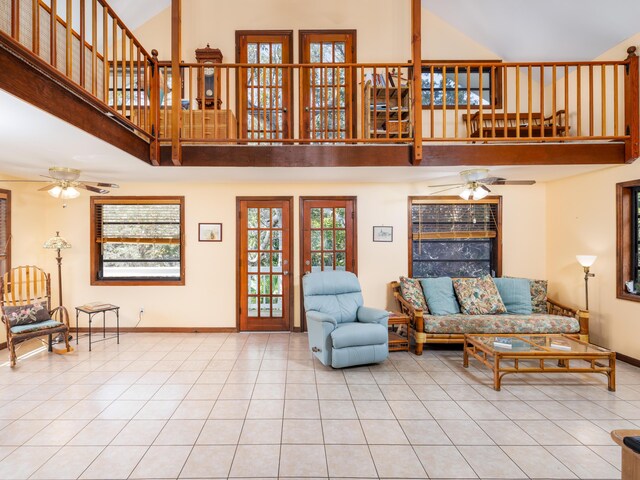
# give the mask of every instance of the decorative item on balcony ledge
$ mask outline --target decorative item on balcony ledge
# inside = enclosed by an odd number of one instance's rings
[[[590,273],[590,267],[593,265],[597,258],[597,256],[593,255],[576,255],[577,260],[583,268],[585,274],[584,278],[585,282],[585,294],[586,310],[589,310],[588,289],[588,279],[591,277],[595,277],[596,274]]]
[[[61,253],[61,249],[67,249],[71,248],[71,244],[64,238],[59,236],[59,231],[57,231],[56,236],[52,237],[43,244],[43,248],[48,249],[52,249],[57,250],[57,257],[56,257],[58,268],[58,284],[59,302],[59,306],[63,306],[62,299],[62,287],[61,266],[62,258]]]

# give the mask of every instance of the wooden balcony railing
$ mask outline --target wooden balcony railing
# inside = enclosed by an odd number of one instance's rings
[[[139,132],[149,137],[153,134],[151,117],[147,113],[150,109],[150,92],[154,67],[153,58],[143,47],[105,0],[0,0],[0,32],[9,36],[16,42],[53,68],[104,106],[106,111]],[[134,109],[138,110],[139,115],[132,115]]]
[[[273,144],[408,143],[412,142],[413,95],[409,85],[409,64],[403,64],[215,64],[182,63],[180,67],[182,91],[180,92],[182,125],[180,136],[181,141],[190,142],[257,144]],[[171,62],[159,62],[161,87],[159,140],[165,142],[171,139],[171,110],[174,104],[174,93],[170,91],[172,74]],[[205,109],[201,107],[205,98]]]
[[[45,64],[47,72],[60,78],[65,86],[70,86],[150,143],[150,160],[159,165],[161,143],[171,143],[173,148],[185,144],[283,145],[298,144],[413,144],[414,152],[421,152],[422,143],[485,143],[578,142],[624,142],[626,161],[639,157],[639,69],[634,46],[626,59],[619,61],[528,63],[474,62],[422,62],[421,89],[412,84],[415,63],[215,64],[179,63],[180,82],[173,82],[172,62],[159,62],[155,51],[148,53],[105,0],[0,0],[0,40],[32,56],[33,61]],[[174,85],[181,84],[180,92],[173,92]],[[417,164],[422,155],[414,155]]]
[[[614,140],[626,141],[632,133],[628,123],[638,110],[632,99],[639,86],[629,81],[629,76],[639,69],[633,46],[627,59],[620,61],[545,63],[423,63],[423,106],[425,114],[424,142],[504,142]]]

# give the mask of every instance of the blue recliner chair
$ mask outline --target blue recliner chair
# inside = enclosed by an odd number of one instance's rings
[[[382,362],[388,357],[388,312],[363,306],[363,299],[358,279],[353,273],[341,271],[326,271],[306,274],[303,278],[304,304],[306,314],[309,344],[310,348],[316,357],[325,365],[330,365],[335,368]]]

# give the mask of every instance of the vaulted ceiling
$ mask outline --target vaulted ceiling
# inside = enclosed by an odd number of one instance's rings
[[[594,0],[484,0],[480,1],[462,0],[423,0],[423,7],[438,16],[474,40],[494,52],[505,61],[518,61],[591,60],[639,32],[640,0],[616,0],[612,1]],[[130,28],[135,29],[171,5],[171,0],[110,0],[110,4]],[[287,0],[278,2],[279,8],[285,3],[306,2],[310,0]],[[406,2],[409,9],[409,0],[388,0],[395,2]],[[183,0],[184,8],[188,8],[189,0]]]

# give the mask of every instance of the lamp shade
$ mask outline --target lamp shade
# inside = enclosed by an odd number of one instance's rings
[[[595,262],[597,258],[597,256],[593,255],[576,255],[576,258],[580,265],[584,267],[591,267]]]
[[[71,244],[64,238],[59,236],[59,232],[56,232],[56,236],[50,238],[43,244],[43,248],[48,249],[66,249],[71,248]]]

